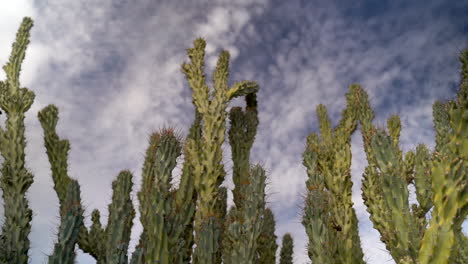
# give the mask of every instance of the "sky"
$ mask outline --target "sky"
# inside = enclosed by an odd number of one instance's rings
[[[37,112],[52,103],[59,108],[58,136],[71,142],[68,163],[70,176],[78,180],[86,215],[85,223],[89,228],[91,211],[96,208],[101,212],[103,226],[107,223],[107,208],[112,196],[111,183],[122,169],[132,171],[134,185],[132,196],[136,209],[139,204],[136,195],[141,185],[141,171],[150,133],[169,125],[186,137],[194,115],[190,89],[180,69],[183,62],[188,62],[186,51],[197,37],[206,38],[206,71],[209,81],[218,55],[223,48],[231,53],[230,82],[250,79],[260,84],[258,96],[260,122],[250,162],[263,164],[268,174],[267,200],[275,216],[278,246],[284,233],[290,232],[294,240],[294,264],[310,263],[307,254],[307,236],[301,222],[301,211],[307,176],[302,160],[307,134],[318,131],[316,108],[320,103],[326,106],[334,127],[346,105],[345,95],[351,83],[359,83],[367,92],[376,115],[375,124],[383,125],[391,115],[400,114],[402,125],[400,148],[405,151],[414,150],[420,142],[433,149],[435,140],[432,119],[432,104],[437,100],[453,99],[458,88],[460,65],[458,58],[459,52],[468,46],[468,2],[455,0],[435,1],[395,1],[255,0],[187,0],[171,1],[138,0],[76,0],[4,1],[0,2],[0,66],[6,64],[16,32],[24,16],[30,16],[34,21],[30,43],[22,69],[21,84],[34,92],[36,96],[32,106],[25,116],[26,136],[26,166],[34,176],[34,182],[27,194],[33,212],[30,258],[32,264],[46,263],[47,255],[51,255],[59,224],[58,199],[53,187],[50,166],[44,147],[43,132],[37,117]],[[365,258],[369,264],[387,264],[394,263],[372,226],[361,197],[361,178],[366,162],[360,130],[352,135],[352,156],[353,203],[359,222],[359,231]],[[228,175],[223,185],[232,190],[230,148],[227,142],[223,147],[225,164]],[[133,252],[142,229],[137,211],[132,231],[129,253]],[[90,264],[96,261],[78,249],[77,263]],[[180,175],[181,162],[174,171],[175,183]],[[243,106],[243,100],[236,99],[229,106]],[[4,219],[2,206],[0,206],[0,225]],[[4,127],[5,115],[0,115],[0,122]],[[1,70],[0,81],[6,76]],[[232,194],[227,203],[232,206]],[[464,231],[468,230],[465,220]]]

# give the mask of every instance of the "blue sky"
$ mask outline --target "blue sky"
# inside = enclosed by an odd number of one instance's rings
[[[140,189],[141,171],[149,134],[164,126],[174,126],[185,136],[193,118],[190,89],[180,70],[181,63],[188,60],[185,51],[199,35],[207,40],[206,72],[210,77],[220,50],[227,49],[231,54],[230,81],[253,80],[261,84],[258,96],[260,123],[250,161],[264,165],[268,173],[268,205],[274,212],[279,246],[284,233],[290,232],[294,240],[294,263],[309,263],[306,249],[307,237],[300,218],[306,175],[302,160],[306,135],[319,129],[315,108],[320,103],[326,106],[333,125],[337,124],[345,104],[345,94],[350,83],[360,83],[367,92],[376,115],[375,123],[383,125],[392,114],[399,114],[402,122],[401,147],[404,151],[412,150],[421,142],[433,149],[432,106],[433,101],[454,98],[459,80],[458,52],[468,47],[468,3],[461,1],[313,1],[222,0],[197,1],[53,0],[33,1],[17,0],[0,3],[0,65],[6,64],[18,28],[24,15],[32,17],[35,23],[21,76],[22,85],[36,93],[34,104],[26,114],[26,164],[34,176],[34,182],[27,195],[34,213],[32,224],[30,257],[33,264],[46,263],[46,255],[51,254],[59,223],[58,212],[58,199],[53,189],[50,167],[45,151],[42,129],[36,113],[49,104],[58,105],[60,118],[57,128],[59,137],[70,140],[69,175],[79,181],[87,217],[85,222],[89,227],[91,211],[96,208],[101,211],[103,225],[107,220],[107,206],[111,199],[111,183],[121,170],[128,169],[133,173],[135,186],[132,194],[137,207],[136,192]],[[352,136],[352,170],[354,207],[358,217],[362,245],[367,263],[394,263],[372,226],[361,197],[361,177],[366,164],[360,131]],[[232,190],[230,151],[229,144],[224,145],[224,160],[228,175],[224,185]],[[134,223],[129,253],[133,251],[141,230],[138,212]],[[77,263],[89,264],[96,261],[78,249]],[[176,181],[182,167],[180,163],[174,172]],[[235,100],[230,106],[243,105],[242,100]],[[3,223],[3,207],[0,207],[0,223]],[[0,79],[6,78],[2,70]]]

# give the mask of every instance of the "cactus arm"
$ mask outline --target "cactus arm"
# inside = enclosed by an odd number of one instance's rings
[[[264,194],[266,175],[264,170],[260,165],[255,165],[250,168],[251,177],[250,182],[246,184],[244,191],[245,191],[244,204],[242,209],[232,208],[226,219],[226,227],[224,239],[227,246],[224,252],[225,263],[230,264],[240,263],[253,264],[256,259],[257,241],[262,230],[265,193]]]
[[[7,114],[6,132],[2,130],[0,146],[1,154],[4,159],[3,166],[1,170],[0,185],[4,202],[4,221],[0,238],[0,244],[2,247],[0,250],[0,261],[6,263],[27,263],[30,243],[28,236],[31,230],[32,211],[29,207],[25,194],[33,182],[33,176],[25,167],[25,151],[26,143],[24,135],[25,128],[24,123],[24,113],[29,109],[33,102],[35,97],[34,92],[30,91],[26,88],[20,88],[19,77],[22,62],[24,58],[30,36],[29,31],[33,25],[33,21],[29,17],[24,18],[16,35],[16,40],[13,45],[11,54],[7,63],[3,68],[6,74],[7,80],[1,83],[0,90],[0,106]]]
[[[230,125],[231,125],[228,133],[231,147],[233,166],[233,181],[235,186],[233,192],[233,199],[237,209],[241,210],[243,206],[243,202],[245,194],[243,194],[243,187],[249,180],[251,176],[249,172],[250,170],[250,153],[255,137],[259,121],[257,114],[257,109],[256,94],[250,94],[246,96],[246,102],[247,104],[245,113],[240,107],[233,107],[229,113]]]
[[[218,192],[217,195],[217,200],[216,209],[217,215],[216,220],[219,222],[217,223],[220,227],[220,232],[222,235],[225,231],[225,227],[226,228],[224,225],[226,217],[227,211],[227,188],[225,187],[220,187]],[[219,249],[216,253],[214,263],[217,264],[221,264],[223,259],[223,237],[219,235],[218,240]]]
[[[384,131],[379,130],[372,140],[371,145],[374,151],[381,177],[383,178],[382,182],[383,196],[387,206],[391,213],[391,217],[385,220],[387,223],[385,232],[390,236],[390,241],[386,243],[391,249],[391,253],[395,260],[398,261],[405,258],[410,259],[414,262],[419,248],[419,231],[414,223],[414,219],[410,213],[408,202],[409,193],[407,188],[406,177],[403,173],[403,169],[400,152],[395,145],[391,138],[386,135]]]
[[[227,93],[227,96],[229,100],[234,98],[237,97],[256,93],[259,89],[259,87],[257,83],[252,81],[243,81],[239,82],[235,82],[232,87],[231,87]]]
[[[80,191],[78,182],[75,180],[71,180],[68,188],[67,195],[63,208],[62,206],[63,211],[60,213],[61,217],[61,223],[58,235],[58,242],[55,244],[53,254],[48,259],[49,264],[74,264],[76,255],[75,250],[75,246],[77,242],[80,228],[83,224],[83,210],[81,206]]]
[[[7,79],[7,84],[12,94],[17,94],[20,86],[19,78],[22,63],[25,57],[27,47],[30,42],[30,30],[33,26],[33,22],[31,18],[25,17],[22,22],[18,31],[16,35],[16,40],[12,47],[12,51],[10,55],[9,60],[6,65],[3,66]]]
[[[440,101],[436,101],[433,105],[433,115],[434,129],[436,133],[435,138],[436,139],[435,152],[440,152],[443,146],[444,146],[449,142],[450,126],[449,122],[450,118],[447,109],[448,105]]]
[[[303,164],[307,170],[308,180],[306,181],[307,193],[302,220],[304,226],[309,239],[308,246],[308,254],[310,259],[315,263],[335,263],[334,258],[337,254],[335,240],[333,236],[334,234],[328,224],[330,212],[330,194],[325,189],[323,176],[317,171],[319,140],[317,133],[311,133],[307,138],[307,142],[306,149],[303,154]]]
[[[172,178],[172,171],[176,165],[176,161],[181,152],[181,148],[179,140],[174,134],[172,129],[165,129],[157,134],[153,134],[150,140],[150,146],[147,152],[146,163],[154,162],[152,172],[155,176],[144,175],[142,189],[138,194],[140,201],[141,218],[145,235],[147,239],[145,245],[140,245],[144,250],[143,254],[145,258],[143,263],[170,263],[171,258],[169,249],[172,248],[171,244],[170,229],[171,225],[170,220],[171,209],[173,206],[173,195],[170,190]],[[145,173],[150,172],[147,169]],[[177,228],[185,228],[182,226]]]
[[[292,264],[293,262],[293,241],[292,237],[290,233],[286,233],[283,237],[282,242],[282,247],[280,253],[280,264]]]
[[[416,149],[415,160],[414,177],[414,181],[416,192],[417,199],[419,204],[417,208],[418,212],[417,213],[418,218],[425,220],[425,214],[433,207],[432,198],[431,182],[430,171],[431,165],[430,156],[429,152],[427,148],[424,144],[419,144]],[[424,227],[425,230],[425,224]]]
[[[255,263],[261,264],[265,264],[276,263],[276,253],[278,246],[276,242],[277,237],[274,232],[275,232],[275,221],[273,213],[270,208],[266,208],[264,212],[264,221],[262,226],[262,230],[259,236],[258,240],[257,253],[258,259]]]
[[[106,228],[106,263],[127,264],[128,260],[127,254],[132,225],[132,221],[135,215],[135,212],[130,195],[133,186],[132,179],[132,174],[128,171],[122,171],[117,178],[112,184],[113,193],[112,202],[109,206],[109,213],[108,224]]]
[[[38,118],[44,131],[44,138],[46,150],[51,166],[53,182],[54,182],[54,189],[56,192],[59,199],[60,207],[60,212],[65,202],[67,188],[72,179],[68,175],[67,169],[68,167],[67,162],[70,145],[68,140],[60,140],[55,130],[58,120],[58,108],[54,105],[49,105],[38,112]],[[95,246],[98,241],[102,241],[102,237],[94,239],[83,224],[80,228],[78,239],[78,246],[86,253],[88,253],[101,262],[104,256],[100,254],[101,251],[97,250]]]
[[[179,241],[174,248],[176,253],[174,263],[182,263],[186,264],[190,263],[193,249],[192,248],[194,244],[193,227],[197,197],[197,195],[194,184],[194,177],[192,164],[189,158],[187,143],[184,147],[184,160],[179,187],[176,193],[175,202],[175,208],[177,209],[172,211],[177,217],[180,212],[184,212],[184,218],[180,218],[183,227],[185,226],[183,232],[179,238]],[[197,148],[199,148],[201,137],[201,116],[196,110],[194,121],[189,131],[189,134],[187,138],[194,140]]]

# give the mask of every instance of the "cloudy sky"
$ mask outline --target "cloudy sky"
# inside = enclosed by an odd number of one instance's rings
[[[128,169],[134,174],[134,203],[137,207],[136,192],[140,189],[141,171],[149,133],[165,126],[174,126],[185,136],[193,118],[190,89],[180,70],[181,63],[188,60],[185,51],[199,35],[207,40],[206,72],[210,77],[218,54],[224,48],[231,53],[231,81],[254,80],[260,84],[259,101],[260,126],[253,149],[252,162],[264,164],[269,174],[268,201],[275,215],[278,245],[284,233],[290,232],[294,239],[294,263],[309,263],[306,249],[307,237],[300,218],[306,178],[302,157],[307,134],[318,130],[315,108],[320,102],[327,107],[333,126],[337,124],[345,104],[345,94],[350,83],[360,83],[369,94],[371,104],[376,114],[375,123],[382,124],[393,114],[399,114],[402,120],[401,147],[406,151],[413,149],[420,143],[425,143],[432,149],[434,145],[431,108],[433,101],[454,98],[459,78],[458,52],[468,47],[468,4],[464,1],[387,1],[237,0],[181,0],[177,1],[81,0],[70,1],[56,0],[5,0],[0,2],[0,65],[6,64],[18,28],[24,15],[32,17],[35,23],[21,76],[22,85],[36,93],[34,104],[26,114],[26,165],[35,177],[27,195],[34,213],[32,224],[30,257],[33,264],[45,263],[47,255],[51,254],[59,223],[58,203],[44,146],[43,133],[36,113],[50,103],[59,107],[58,133],[61,138],[70,140],[69,175],[79,181],[86,210],[86,225],[90,225],[90,213],[95,207],[101,211],[103,225],[107,220],[107,206],[111,199],[111,183],[121,170]],[[358,217],[363,250],[368,263],[394,263],[372,226],[361,198],[361,176],[366,164],[360,131],[352,136],[352,153],[353,201]],[[133,251],[142,228],[136,213],[129,252]],[[229,175],[224,185],[232,189],[230,149],[226,143],[224,160]],[[96,261],[78,249],[77,263],[90,264]],[[235,100],[230,106],[243,105],[242,100]],[[0,223],[3,223],[3,207],[0,207]],[[173,173],[180,175],[181,164]],[[2,125],[6,116],[0,115]],[[6,78],[2,70],[0,79]]]

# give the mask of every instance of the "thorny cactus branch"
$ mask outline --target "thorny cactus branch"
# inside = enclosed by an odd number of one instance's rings
[[[25,131],[24,120],[24,113],[28,111],[34,100],[35,96],[34,92],[30,91],[26,88],[20,88],[19,77],[21,67],[29,41],[30,35],[29,31],[33,25],[33,21],[28,17],[23,19],[16,36],[16,41],[13,45],[11,54],[7,63],[3,68],[6,74],[7,81],[0,81],[0,106],[5,112],[7,116],[6,125],[6,130],[0,129],[0,152],[4,159],[3,166],[1,170],[2,174],[0,178],[0,186],[4,203],[4,222],[0,236],[0,263],[11,263],[26,264],[28,261],[28,255],[30,244],[28,236],[31,230],[32,211],[29,207],[25,194],[33,182],[33,176],[25,167],[25,153],[26,141],[24,135]]]

